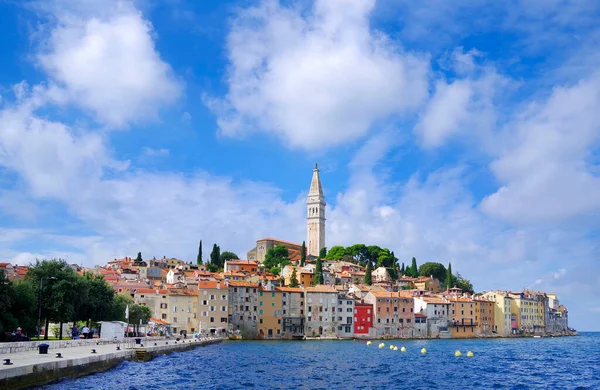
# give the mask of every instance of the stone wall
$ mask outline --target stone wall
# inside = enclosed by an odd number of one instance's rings
[[[0,343],[0,355],[19,352],[24,352],[33,350],[37,350],[39,345],[43,343],[48,344],[50,350],[55,349],[60,349],[83,346],[89,346],[120,343],[135,342],[135,338],[129,338],[116,341],[112,339],[92,338],[94,339],[64,340],[47,340],[20,342],[12,342]],[[155,340],[161,340],[165,337],[144,337],[141,342],[147,342]]]

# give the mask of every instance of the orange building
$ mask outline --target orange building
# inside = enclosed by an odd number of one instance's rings
[[[473,337],[476,335],[479,323],[478,320],[479,316],[477,312],[477,305],[475,301],[466,297],[449,297],[447,298],[450,303],[450,315],[452,319],[452,326],[451,330],[452,338],[468,338]]]
[[[478,330],[477,333],[484,334],[490,334],[494,331],[497,331],[495,324],[494,314],[495,302],[486,299],[482,297],[478,297],[474,299],[476,306],[476,314],[475,321],[479,322]]]
[[[259,301],[258,312],[258,338],[270,339],[281,338],[282,334],[282,321],[283,317],[282,308],[282,291],[267,287],[260,287],[258,301]]]
[[[225,262],[224,268],[224,272],[227,273],[228,271],[245,272],[252,274],[256,274],[258,271],[258,265],[257,261],[253,260],[231,260]]]

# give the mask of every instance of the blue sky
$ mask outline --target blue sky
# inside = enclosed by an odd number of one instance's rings
[[[319,163],[327,202],[327,245],[375,244],[391,248],[401,260],[452,262],[453,268],[472,280],[477,290],[531,288],[557,293],[570,310],[572,325],[580,329],[598,329],[600,282],[599,242],[600,190],[600,54],[600,4],[593,1],[509,1],[491,5],[483,1],[324,0],[320,1],[86,1],[59,0],[38,2],[0,1],[1,58],[0,99],[0,257],[23,265],[36,258],[60,257],[89,266],[141,251],[145,257],[173,256],[195,260],[198,239],[203,239],[206,254],[214,242],[243,256],[258,238],[269,236],[300,242],[306,237],[304,202],[315,161]]]

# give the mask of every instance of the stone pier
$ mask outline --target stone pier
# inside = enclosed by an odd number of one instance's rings
[[[50,347],[47,354],[39,354],[36,346],[43,342],[35,342],[35,349],[25,347],[25,351],[0,354],[0,389],[19,389],[36,385],[42,385],[63,378],[71,378],[100,372],[112,368],[124,360],[147,361],[158,355],[187,350],[215,343],[222,342],[220,338],[177,340],[171,339],[167,340],[163,339],[142,339],[142,345],[135,344],[135,341],[117,344],[113,341],[105,343],[88,344],[86,339],[86,345],[57,347]],[[4,359],[10,359],[11,365],[4,365]],[[59,352],[62,357],[56,357]],[[93,348],[96,353],[91,353]],[[0,346],[5,347],[7,343]]]

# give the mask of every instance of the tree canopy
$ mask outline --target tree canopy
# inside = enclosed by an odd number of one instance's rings
[[[199,245],[197,257],[197,265],[201,265],[202,263],[202,240],[200,240],[199,243]]]
[[[294,268],[291,275],[290,279],[290,283],[289,286],[292,287],[297,287],[299,286],[299,282],[297,276],[296,268]]]
[[[319,257],[323,259],[326,258],[327,254],[327,249],[328,248],[324,247],[320,249],[319,253]]]
[[[419,276],[432,276],[440,281],[440,285],[443,286],[445,285],[446,275],[447,270],[441,263],[433,262],[427,262],[422,264],[419,268]]]
[[[220,264],[224,267],[225,262],[231,260],[237,260],[240,258],[235,253],[228,251],[224,251],[226,252],[221,253],[220,258]]]
[[[284,245],[278,245],[266,251],[265,259],[262,264],[268,269],[278,266],[283,267],[290,263],[289,258],[289,253],[287,247]]]
[[[316,260],[315,276],[314,281],[315,285],[322,284],[324,283],[324,277],[323,272],[322,261],[320,257]]]

